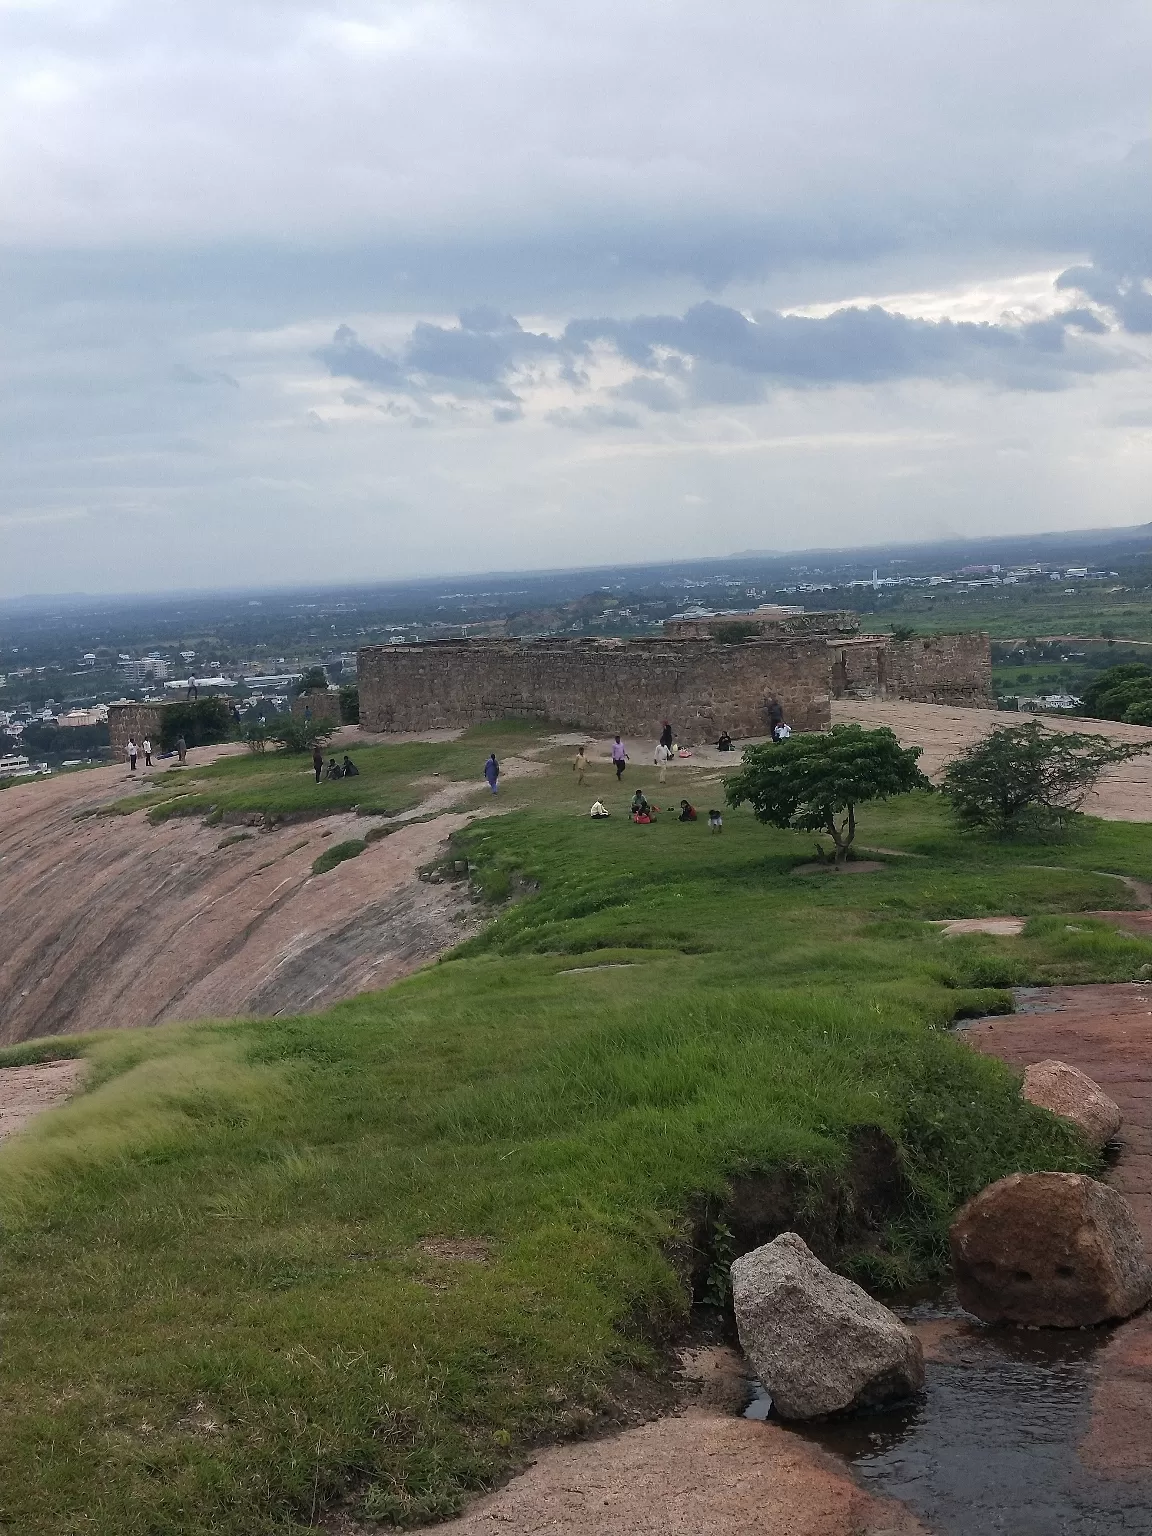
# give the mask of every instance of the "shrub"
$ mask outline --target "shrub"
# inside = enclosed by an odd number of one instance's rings
[[[354,685],[344,685],[339,690],[339,699],[340,719],[342,724],[359,724],[359,700],[358,687]]]
[[[866,730],[857,725],[840,725],[826,735],[803,735],[745,750],[741,772],[728,780],[725,795],[732,807],[749,801],[758,820],[781,828],[827,831],[835,844],[837,862],[843,862],[855,836],[855,805],[931,786],[917,766],[921,748],[902,748],[891,729]]]
[[[311,871],[313,875],[319,875],[329,871],[344,861],[357,857],[366,849],[366,839],[357,838],[332,845],[314,860]]]
[[[268,731],[266,722],[259,720],[249,722],[245,727],[243,734],[249,751],[255,754],[261,754],[265,752],[268,739]]]
[[[280,745],[282,749],[290,753],[309,753],[317,745],[323,746],[333,735],[333,723],[327,720],[305,720],[288,714],[277,718],[269,727],[269,737]]]
[[[1049,731],[1036,720],[1020,725],[999,727],[948,766],[942,785],[962,825],[1006,837],[1022,831],[1043,836],[1058,832],[1077,811],[1104,768],[1149,750],[1143,744],[1116,744],[1101,736]]]

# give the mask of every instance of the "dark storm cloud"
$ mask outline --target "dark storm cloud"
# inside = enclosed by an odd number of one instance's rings
[[[577,389],[597,348],[609,347],[638,371],[611,392],[616,398],[657,411],[676,411],[686,403],[740,403],[760,398],[768,387],[809,388],[834,385],[873,385],[901,379],[978,380],[1017,390],[1051,390],[1063,387],[1076,377],[1121,367],[1123,358],[1091,341],[1109,329],[1093,311],[1080,306],[1028,324],[958,322],[914,318],[879,307],[845,308],[819,318],[765,311],[752,318],[731,307],[705,301],[682,314],[572,320],[559,337],[525,331],[514,318],[485,311],[467,312],[458,328],[418,323],[396,356],[366,347],[346,325],[318,355],[334,376],[355,378],[388,390],[416,392],[444,387],[463,395],[481,393],[516,404],[514,387],[533,363],[550,359]],[[635,420],[626,413],[611,413],[600,424],[620,426]],[[554,412],[550,420],[575,425],[572,413]],[[679,379],[689,393],[672,388],[668,379]],[[1128,294],[1130,319],[1136,303]],[[593,418],[580,412],[581,425]]]
[[[1143,275],[1110,271],[1095,264],[1067,269],[1056,279],[1057,289],[1079,292],[1113,313],[1117,321],[1126,331],[1136,334],[1152,334],[1152,295],[1148,292]]]

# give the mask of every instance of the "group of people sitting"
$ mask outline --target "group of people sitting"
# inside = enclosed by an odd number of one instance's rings
[[[637,789],[632,798],[629,814],[631,821],[638,824],[650,824],[656,821],[660,808],[648,800],[642,789]],[[697,821],[699,812],[686,798],[681,800],[677,820],[684,823]],[[713,809],[707,812],[710,832],[722,831],[723,823],[721,811]],[[592,819],[607,819],[611,814],[602,801],[596,800],[589,813]],[[667,807],[671,812],[675,807]]]
[[[349,756],[345,753],[342,763],[338,763],[335,757],[330,758],[325,766],[322,753],[318,746],[313,753],[313,766],[317,783],[326,781],[359,776],[359,770]]]

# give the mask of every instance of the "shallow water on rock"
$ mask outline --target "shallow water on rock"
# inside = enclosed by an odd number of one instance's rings
[[[1088,1424],[1097,1353],[1110,1337],[1107,1330],[1027,1330],[985,1327],[946,1299],[895,1308],[908,1323],[930,1322],[939,1335],[926,1366],[926,1388],[919,1400],[894,1410],[787,1428],[845,1458],[868,1490],[901,1500],[936,1536],[1112,1536],[1113,1532],[1152,1536],[1152,1486],[1147,1479],[1106,1478],[1083,1467],[1076,1452]],[[749,1406],[748,1417],[764,1418],[768,1401],[759,1393]]]

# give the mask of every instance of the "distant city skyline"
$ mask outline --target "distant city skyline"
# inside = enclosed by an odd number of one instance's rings
[[[733,3],[704,13],[684,0],[521,6],[506,0],[288,0],[157,8],[138,0],[49,0],[0,8],[4,134],[0,299],[7,333],[0,508],[0,595],[302,585],[575,567],[1139,524],[1152,518],[1152,156],[1146,81],[1152,10],[1129,0],[1099,10],[1068,0]]]

